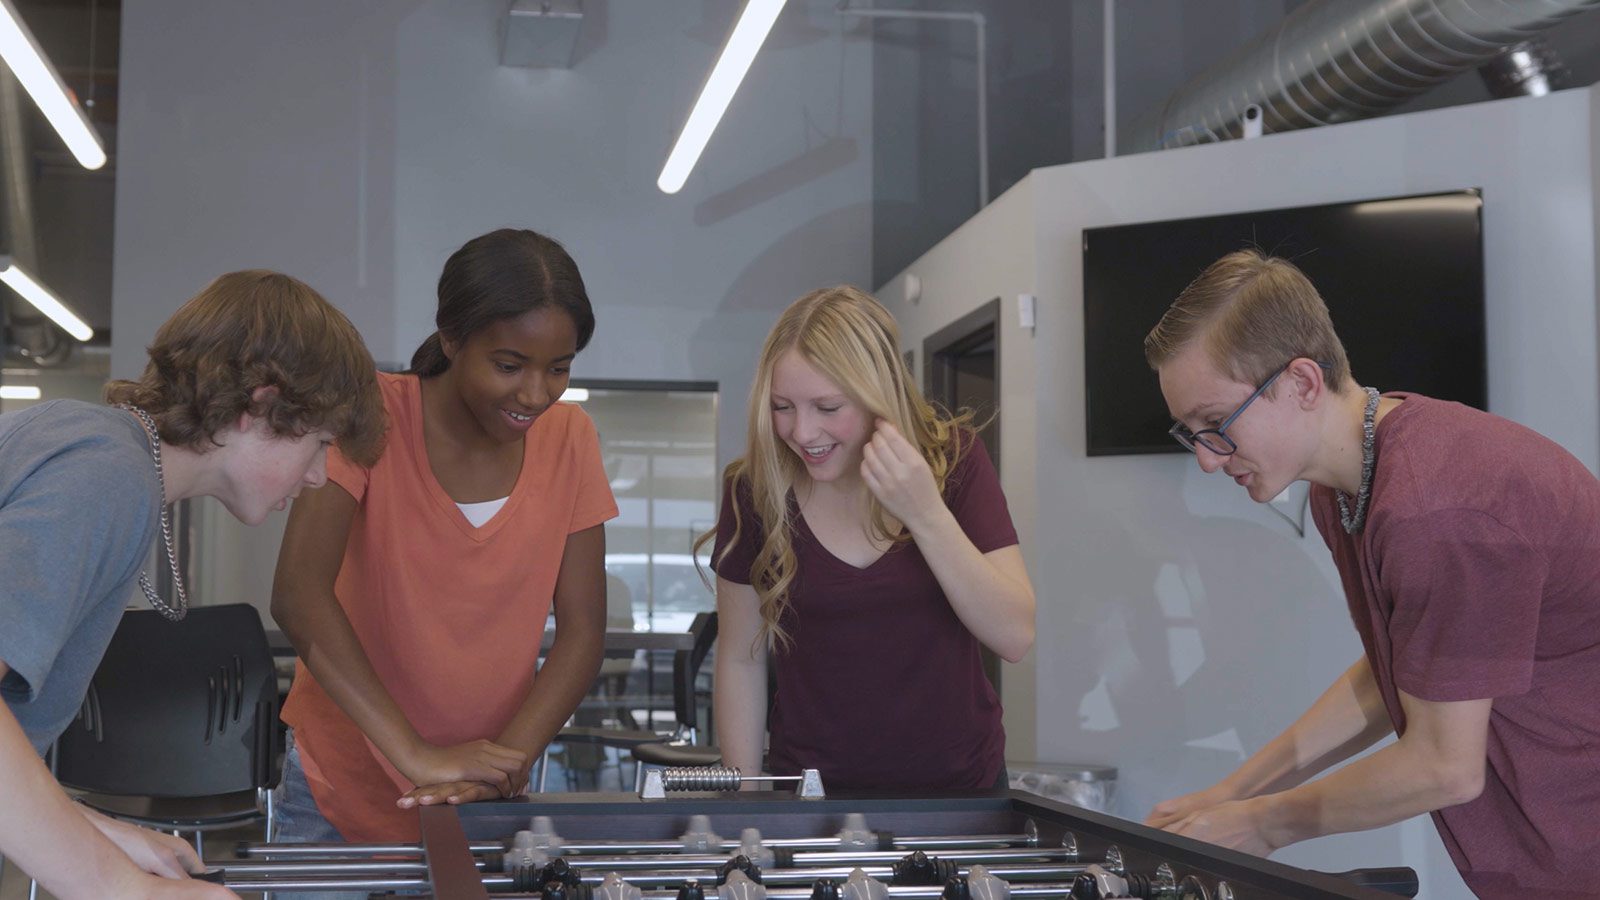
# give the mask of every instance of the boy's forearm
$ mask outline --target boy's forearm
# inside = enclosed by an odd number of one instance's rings
[[[1266,745],[1222,783],[1237,797],[1244,798],[1281,791],[1300,785],[1319,773],[1369,747],[1391,729],[1368,664],[1364,656],[1339,677],[1292,726]]]
[[[1275,847],[1326,835],[1379,828],[1472,799],[1462,793],[1459,783],[1415,748],[1396,742],[1323,778],[1284,792],[1259,798],[1265,807],[1263,833]]]
[[[0,791],[0,855],[24,870],[60,900],[115,896],[115,886],[141,874],[129,858],[86,819],[80,808],[66,796],[32,747],[10,709],[0,701],[0,771],[5,772],[6,788]]]
[[[1459,701],[1428,701],[1401,690],[1397,696],[1408,721],[1406,731],[1396,742],[1317,781],[1260,800],[1266,802],[1263,832],[1275,846],[1322,835],[1380,827],[1420,814],[1471,801],[1480,794],[1486,781],[1486,759],[1493,700],[1488,698]]]

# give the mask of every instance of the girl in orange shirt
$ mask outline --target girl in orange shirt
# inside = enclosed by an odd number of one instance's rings
[[[418,349],[406,374],[378,376],[391,426],[389,447],[370,470],[330,453],[327,486],[301,497],[291,511],[275,578],[272,611],[301,657],[282,718],[293,728],[279,815],[279,838],[288,841],[389,841],[418,839],[416,805],[511,796],[522,792],[532,762],[572,713],[597,676],[605,633],[603,522],[617,515],[592,422],[577,406],[556,402],[567,387],[571,362],[592,336],[594,319],[577,266],[558,243],[533,231],[502,229],[472,240],[448,259],[438,285],[437,331]],[[559,626],[554,644],[535,678],[543,627],[553,603]]]

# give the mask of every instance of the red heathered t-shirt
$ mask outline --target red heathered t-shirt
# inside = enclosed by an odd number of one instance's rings
[[[1343,532],[1333,490],[1315,486],[1311,502],[1316,523],[1334,555],[1353,618],[1398,734],[1407,727],[1397,691],[1433,702],[1492,698],[1484,792],[1475,800],[1431,814],[1466,884],[1482,897],[1595,895],[1600,885],[1600,646],[1600,481],[1564,449],[1528,428],[1464,405],[1410,394],[1389,394],[1405,400],[1379,422],[1370,508],[1363,532],[1353,536]]]
[[[769,767],[774,774],[798,774],[802,768],[817,768],[829,789],[971,789],[992,787],[1005,763],[1001,705],[982,668],[979,642],[960,621],[915,542],[897,545],[863,570],[831,555],[812,534],[791,494],[789,507],[797,570],[789,595],[790,609],[782,623],[794,642],[788,650],[771,652],[777,687],[769,718]],[[982,443],[964,432],[965,451],[947,480],[944,499],[969,539],[984,553],[1019,543],[996,473]],[[749,584],[751,563],[763,539],[747,483],[733,491],[725,485],[713,560],[733,537],[733,502],[740,502],[741,534],[715,571],[730,582]]]

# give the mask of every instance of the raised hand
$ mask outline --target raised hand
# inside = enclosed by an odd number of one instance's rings
[[[947,511],[931,471],[921,453],[890,422],[879,419],[873,436],[864,447],[861,474],[868,489],[890,514],[914,533],[938,515]]]

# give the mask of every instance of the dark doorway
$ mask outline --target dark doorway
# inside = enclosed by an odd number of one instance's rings
[[[999,371],[998,366],[1000,300],[996,298],[928,337],[924,343],[925,385],[928,398],[952,411],[970,409],[974,411],[980,438],[998,471],[1000,463]]]
[[[925,388],[928,398],[953,412],[970,408],[974,413],[978,434],[998,472],[1000,465],[1000,412],[999,405],[1000,375],[998,364],[1000,345],[1000,299],[995,298],[938,331],[924,341],[923,351]],[[984,670],[996,691],[1000,689],[1001,669],[999,656],[984,648],[983,653]]]

